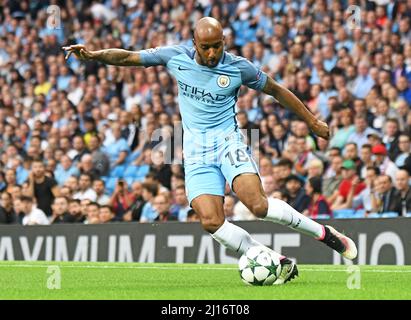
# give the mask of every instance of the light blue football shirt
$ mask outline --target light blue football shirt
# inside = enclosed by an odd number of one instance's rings
[[[246,59],[227,52],[224,52],[217,66],[211,68],[198,64],[194,57],[196,49],[178,45],[161,47],[140,51],[141,63],[146,67],[160,65],[166,66],[171,74],[175,77],[178,87],[178,99],[184,133],[184,154],[186,159],[215,150],[229,133],[237,129],[236,114],[236,103],[239,90],[241,85],[245,85],[253,89],[262,90],[267,80],[267,75]]]

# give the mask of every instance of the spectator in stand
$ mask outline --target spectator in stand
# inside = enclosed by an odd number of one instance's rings
[[[70,214],[68,211],[69,207],[69,203],[67,198],[60,196],[55,198],[52,207],[52,215],[50,221],[51,224],[63,223],[68,221],[70,218],[69,219]]]
[[[111,128],[113,137],[113,141],[106,145],[104,151],[107,155],[109,159],[110,163],[110,167],[112,171],[116,166],[125,164],[126,158],[130,151],[129,147],[126,140],[122,137],[120,124],[114,122],[111,124]]]
[[[71,223],[79,223],[84,222],[84,217],[81,210],[81,201],[77,199],[71,199],[69,202],[68,213],[69,211],[69,216],[67,216],[66,222]]]
[[[318,159],[313,159],[308,163],[307,170],[307,179],[309,179],[313,177],[321,177],[323,174],[324,169],[324,165],[322,161]]]
[[[290,175],[286,180],[285,187],[288,199],[289,199],[289,204],[301,213],[306,207],[307,209],[310,199],[305,192],[302,180],[298,176],[294,175]]]
[[[77,176],[79,175],[79,171],[76,167],[72,165],[72,161],[70,157],[64,154],[61,158],[59,163],[54,173],[55,178],[59,186],[63,186],[68,178],[71,176]]]
[[[95,200],[100,206],[104,205],[108,205],[110,202],[110,198],[106,193],[105,186],[105,182],[101,179],[97,179],[93,181],[93,190],[95,191],[96,195],[96,200]]]
[[[391,118],[386,120],[384,134],[383,138],[383,142],[387,149],[387,153],[390,160],[395,161],[396,157],[398,156],[400,152],[398,142],[399,137],[400,133],[399,128],[399,123],[397,119],[395,118]]]
[[[38,208],[42,211],[48,216],[52,215],[51,206],[55,197],[59,196],[59,188],[55,179],[50,177],[46,176],[45,171],[45,167],[44,163],[40,160],[34,160],[32,163],[32,167],[29,176],[28,185],[28,189],[25,195],[30,198],[31,197],[35,197]],[[27,198],[25,200],[27,203]]]
[[[49,225],[50,223],[45,213],[40,209],[35,206],[33,202],[33,198],[28,196],[23,196],[20,198],[21,204],[21,209],[24,214],[24,219],[23,217],[22,224],[25,225]]]
[[[330,204],[334,203],[338,196],[339,192],[339,187],[343,179],[342,173],[342,169],[343,159],[340,155],[337,155],[332,158],[331,162],[330,167],[333,173],[333,175],[326,178],[324,175],[322,185],[322,192],[325,197]]]
[[[385,146],[386,145],[381,144],[380,145],[376,145],[372,147],[372,152],[375,157],[375,164],[379,167],[381,174],[385,174],[390,176],[392,181],[396,180],[395,179],[395,176],[398,169],[392,161],[388,158],[387,154],[387,150]]]
[[[372,152],[372,146],[369,144],[364,144],[361,149],[360,152],[360,158],[361,162],[360,166],[359,171],[360,178],[365,179],[367,168],[375,166],[374,165],[374,164]]]
[[[138,182],[134,182],[132,185],[132,193],[135,199],[132,205],[126,213],[124,214],[123,219],[125,221],[139,221],[140,219],[145,202],[142,195],[143,193],[143,187],[142,183]]]
[[[143,193],[142,195],[145,202],[144,206],[143,206],[139,222],[153,222],[158,215],[158,214],[153,206],[154,200],[154,199],[157,195],[159,191],[159,187],[157,183],[149,183],[145,182],[147,183],[143,183]]]
[[[359,63],[358,68],[358,75],[356,79],[354,80],[354,84],[352,94],[357,98],[364,99],[367,95],[373,86],[374,86],[375,82],[369,73],[369,64],[368,62],[364,60]]]
[[[334,203],[331,204],[331,209],[334,210],[347,209],[351,209],[351,203],[350,198],[357,196],[365,187],[365,183],[361,182],[356,172],[357,170],[355,163],[351,160],[345,160],[342,165],[342,173],[343,179],[339,187],[338,191],[338,195]]]
[[[94,168],[92,155],[90,154],[84,154],[81,158],[79,164],[78,162],[78,167],[80,171],[81,174],[87,174],[92,178],[90,179],[94,180],[100,177],[99,171],[95,168]]]
[[[13,188],[17,185],[16,176],[16,172],[15,170],[10,168],[5,171],[5,185],[2,190],[3,191],[9,192],[9,193],[13,191]]]
[[[278,178],[274,181],[277,187],[277,189],[283,189],[285,186],[285,181],[288,176],[292,173],[293,166],[293,162],[290,159],[286,158],[281,158],[277,164],[276,165],[277,169],[278,167],[279,173]]]
[[[155,221],[163,222],[172,221],[178,221],[178,218],[171,213],[170,208],[170,201],[168,197],[162,194],[158,194],[154,199],[153,204],[155,210],[158,214],[156,218],[155,217]]]
[[[398,139],[399,153],[398,155],[395,159],[395,165],[399,168],[403,167],[405,164],[405,160],[410,156],[411,150],[411,145],[410,136],[409,136],[405,134],[401,134]]]
[[[395,203],[396,191],[392,184],[392,180],[390,176],[385,174],[381,174],[383,175],[378,176],[375,182],[375,193],[371,195],[371,197],[373,208],[373,212],[381,213],[390,212],[396,212]]]
[[[306,194],[310,197],[310,201],[306,209],[302,213],[312,219],[318,218],[318,215],[324,215],[333,216],[329,205],[326,199],[322,193],[322,180],[320,176],[315,176],[308,179],[307,183],[305,184],[305,188]]]
[[[93,168],[97,171],[99,176],[107,176],[110,168],[110,165],[109,160],[107,156],[101,149],[101,140],[99,136],[98,135],[94,135],[90,137],[88,148],[89,147],[90,152],[92,159],[93,164]]]
[[[224,213],[225,216],[228,221],[233,221],[237,220],[237,218],[234,213],[235,198],[234,197],[230,195],[226,195],[224,198],[224,203],[223,207]]]
[[[98,213],[99,222],[102,223],[107,223],[119,221],[116,218],[115,212],[113,211],[112,207],[107,205],[104,205],[99,208]]]
[[[190,209],[187,214],[187,222],[200,222],[200,218],[198,214],[192,209]]]
[[[75,165],[79,162],[83,155],[89,153],[88,148],[87,150],[83,137],[80,135],[78,135],[73,138],[73,147],[71,150],[67,152],[67,155],[71,158],[74,165]]]
[[[92,179],[90,175],[86,173],[84,173],[80,175],[79,182],[79,190],[73,196],[74,199],[77,199],[82,200],[87,199],[94,202],[97,198],[96,192],[92,189],[91,184],[92,186]]]
[[[401,216],[405,216],[411,212],[411,201],[410,180],[410,176],[408,171],[402,169],[397,171],[395,183],[396,193],[393,200],[393,207],[394,211],[398,213],[400,217]]]
[[[365,217],[369,214],[373,212],[372,196],[375,192],[375,182],[380,173],[379,168],[374,166],[368,166],[365,171],[365,178],[364,182],[366,186],[366,188],[362,190],[359,194],[355,196],[352,193],[349,197],[348,202],[348,207],[353,208],[360,208],[364,209]]]
[[[97,203],[93,202],[89,202],[86,206],[86,213],[85,217],[84,224],[95,224],[102,223],[99,213],[100,207]]]
[[[354,133],[356,129],[354,125],[353,124],[353,120],[352,111],[348,108],[346,108],[339,111],[339,117],[341,125],[342,126],[338,129],[333,137],[330,142],[330,146],[335,147],[342,148],[347,142],[350,136]]]
[[[354,119],[355,132],[352,133],[348,138],[346,142],[349,143],[356,143],[357,147],[361,149],[363,145],[368,143],[368,135],[372,133],[377,133],[377,131],[368,126],[366,114],[357,114]]]
[[[178,221],[183,222],[187,221],[187,215],[188,211],[192,208],[189,205],[185,190],[185,186],[181,185],[176,188],[174,192],[174,196],[175,204],[172,208],[172,214],[177,217]]]
[[[130,208],[135,200],[133,194],[129,192],[127,182],[121,179],[117,181],[116,187],[111,197],[110,201],[110,205],[115,215],[116,220],[123,220],[123,216]]]
[[[0,224],[13,224],[18,223],[17,216],[17,215],[13,207],[13,200],[11,194],[6,191],[3,191],[0,196]]]

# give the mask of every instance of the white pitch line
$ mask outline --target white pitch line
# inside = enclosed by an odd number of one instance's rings
[[[46,265],[40,264],[0,264],[0,268],[10,267],[25,268],[46,268],[50,266],[58,266],[61,268],[68,268],[91,269],[142,269],[175,270],[237,270],[237,268],[233,267],[191,267],[159,266],[125,266],[103,265],[89,266],[91,265],[58,265],[58,262],[54,263],[52,262]],[[299,268],[300,271],[317,272],[348,272],[348,269],[337,269],[313,268]],[[376,269],[372,270],[365,270],[360,268],[360,272],[381,273],[411,273],[411,270],[380,270]]]

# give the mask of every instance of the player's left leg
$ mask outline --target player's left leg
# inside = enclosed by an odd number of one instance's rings
[[[245,173],[237,175],[232,182],[232,187],[237,196],[252,213],[261,219],[278,223],[287,226],[300,232],[311,236],[321,241],[347,258],[353,260],[357,255],[357,250],[354,242],[349,238],[340,233],[330,226],[324,226],[309,218],[300,213],[287,203],[281,200],[273,198],[267,198],[262,188],[261,182],[258,175]]]

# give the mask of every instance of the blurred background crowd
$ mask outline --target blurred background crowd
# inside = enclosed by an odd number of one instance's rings
[[[62,46],[83,42],[91,50],[117,47],[132,50],[179,44],[192,46],[192,29],[198,19],[204,16],[216,17],[223,24],[227,51],[243,56],[295,93],[316,116],[329,124],[332,138],[328,141],[312,135],[307,125],[270,97],[245,87],[241,89],[237,105],[239,126],[250,136],[253,129],[259,129],[258,147],[253,144],[266,196],[281,198],[311,218],[384,217],[407,216],[411,210],[410,176],[411,168],[411,141],[411,1],[243,0],[195,0],[17,1],[1,0],[0,9],[0,223],[42,224],[59,223],[106,223],[114,221],[197,221],[198,217],[187,202],[180,148],[174,148],[169,164],[166,148],[157,148],[161,142],[151,138],[154,131],[171,140],[180,121],[176,83],[163,67],[140,68],[107,66],[93,61],[81,62],[72,57],[65,61]],[[227,185],[224,210],[229,220],[254,219]]]

